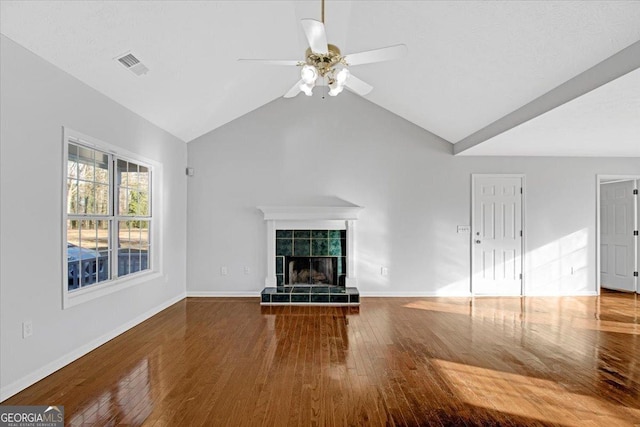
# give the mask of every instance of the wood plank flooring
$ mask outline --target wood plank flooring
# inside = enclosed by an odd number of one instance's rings
[[[258,298],[187,298],[2,403],[64,405],[66,425],[225,426],[470,426],[498,425],[627,426],[640,425],[640,306],[638,295],[606,292],[600,297],[530,298],[363,298],[360,308],[334,307],[260,307]]]

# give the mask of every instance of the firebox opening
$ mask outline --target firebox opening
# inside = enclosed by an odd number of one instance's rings
[[[298,257],[290,256],[285,258],[285,284],[316,284],[339,285],[338,278],[337,257]]]

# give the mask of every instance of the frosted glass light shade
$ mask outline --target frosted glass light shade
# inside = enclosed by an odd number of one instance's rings
[[[302,82],[299,87],[300,87],[300,90],[304,92],[306,96],[312,96],[312,90],[314,86],[314,84],[313,83],[309,84]]]
[[[343,86],[346,81],[350,75],[350,71],[346,68],[342,68],[336,75],[336,80],[339,86]]]
[[[308,65],[304,65],[301,70],[301,77],[304,82],[308,85],[313,85],[318,77],[318,73],[315,67]]]

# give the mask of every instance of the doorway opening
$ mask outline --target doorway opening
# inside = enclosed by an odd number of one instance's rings
[[[596,267],[597,275],[596,281],[598,294],[604,288],[618,291],[631,292],[638,292],[638,272],[640,265],[640,252],[638,232],[640,221],[640,211],[638,191],[640,187],[640,175],[597,175],[597,243],[596,247],[597,259]]]

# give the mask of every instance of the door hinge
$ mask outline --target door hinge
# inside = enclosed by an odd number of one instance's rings
[[[638,277],[638,273],[636,270],[633,274],[634,277]]]
[[[638,236],[639,235],[639,231],[638,230],[634,230],[633,234],[634,236]]]
[[[524,236],[523,235],[523,231],[521,229],[520,231],[520,237]]]
[[[520,191],[520,193],[523,194],[523,189],[521,186]]]
[[[523,276],[521,272],[519,275],[519,279],[522,280]]]
[[[638,195],[638,189],[634,189],[633,191],[633,195]]]

